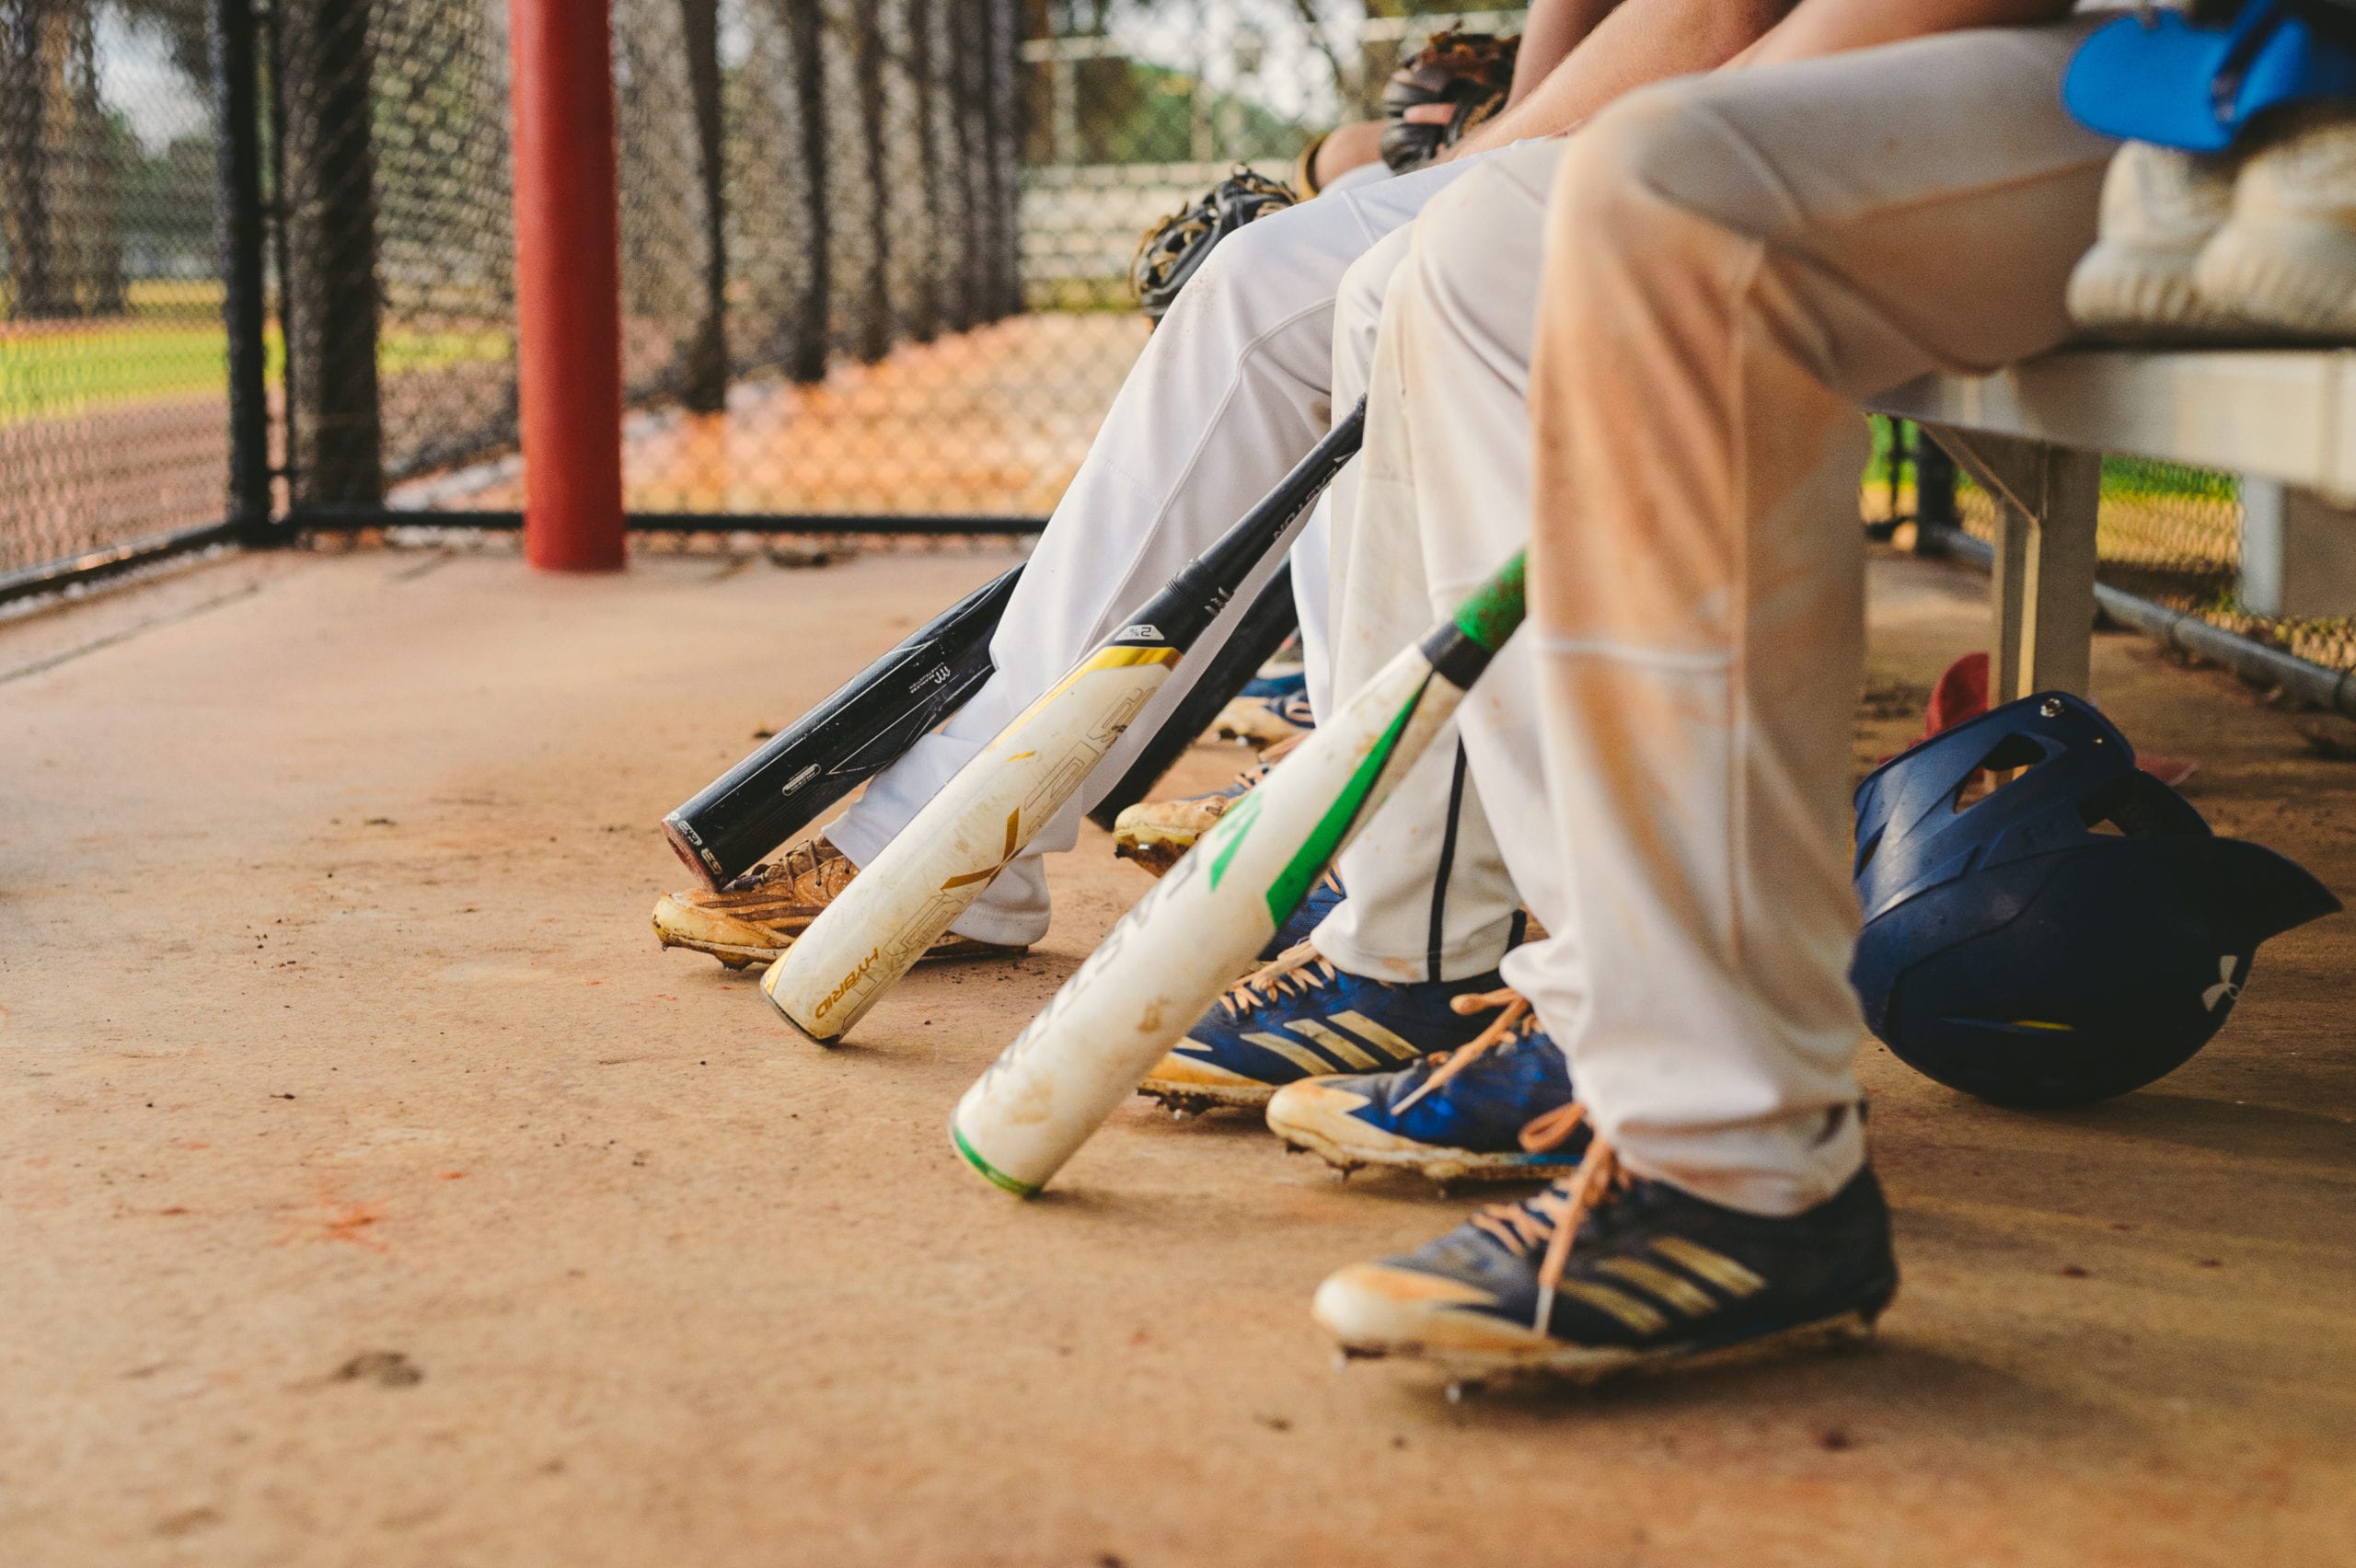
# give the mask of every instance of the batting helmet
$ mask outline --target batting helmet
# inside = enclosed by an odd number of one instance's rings
[[[1865,918],[1852,974],[1872,1031],[1902,1060],[1941,1083],[2002,1104],[2048,1107],[2088,1103],[2152,1083],[2187,1060],[2224,1023],[2262,940],[2340,908],[2335,897],[2297,864],[2251,843],[2216,837],[2189,801],[2137,767],[2127,739],[2086,702],[2058,692],[2019,699],[1936,735],[1885,764],[1858,788],[1855,883]],[[1981,768],[1997,775],[1996,788],[1968,806],[1963,793]]]

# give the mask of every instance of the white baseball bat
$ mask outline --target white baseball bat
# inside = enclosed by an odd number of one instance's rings
[[[1361,402],[1262,502],[1175,577],[1114,637],[1091,653],[976,755],[849,883],[765,974],[760,986],[780,1014],[820,1044],[837,1042],[895,984],[1079,789],[1258,563],[1290,542],[1318,496],[1360,444],[1364,419]]]
[[[962,1099],[952,1118],[952,1138],[962,1156],[993,1183],[1020,1196],[1036,1193],[1201,1016],[1302,900],[1328,861],[1376,812],[1523,617],[1523,558],[1518,554],[1458,611],[1391,663],[1336,715],[1323,722],[1215,825],[1126,916],[1044,1009]]]

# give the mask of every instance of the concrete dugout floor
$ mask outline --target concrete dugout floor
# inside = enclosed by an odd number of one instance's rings
[[[1996,1112],[1871,1056],[1878,1157],[1898,1210],[1906,1285],[1877,1348],[1861,1355],[1650,1381],[1585,1397],[1488,1396],[1450,1407],[1429,1378],[1369,1366],[1338,1376],[1305,1308],[1325,1271],[1434,1236],[1477,1200],[1380,1178],[1344,1186],[1234,1115],[1179,1125],[1138,1103],[1081,1155],[1050,1200],[1018,1205],[955,1163],[941,1129],[953,1099],[1145,884],[1092,835],[1060,864],[1055,935],[1018,966],[922,971],[838,1052],[791,1039],[742,976],[652,943],[646,912],[676,870],[653,828],[660,813],[1005,557],[880,555],[814,573],[674,557],[610,581],[537,579],[505,558],[365,554],[235,559],[0,629],[0,1560],[29,1564],[1560,1562],[2326,1562],[2356,1557],[2356,917],[2271,944],[2227,1033],[2153,1090],[2066,1116]],[[2117,635],[2100,642],[2097,694],[2143,747],[2200,759],[2190,790],[2217,824],[2292,853],[2356,903],[2356,765],[2325,760],[2241,688]],[[1978,581],[1911,560],[1876,564],[1877,674],[1859,751],[1888,752],[1919,728],[1922,686],[1985,632]],[[1174,783],[1215,782],[1237,755],[1198,750]]]

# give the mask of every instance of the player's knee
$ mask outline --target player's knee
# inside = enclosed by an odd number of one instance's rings
[[[1600,246],[1653,264],[1675,265],[1680,248],[1660,244],[1669,225],[1693,233],[1693,220],[1733,236],[1749,225],[1741,216],[1770,205],[1757,162],[1706,104],[1707,77],[1658,84],[1627,95],[1596,116],[1569,139],[1555,178],[1551,207],[1556,242],[1573,237],[1582,249]]]
[[[1506,328],[1494,307],[1501,290],[1524,286],[1521,271],[1535,275],[1538,264],[1536,236],[1542,223],[1542,209],[1498,166],[1492,164],[1471,169],[1434,198],[1419,217],[1400,284],[1415,302],[1405,307],[1440,329],[1490,337]]]
[[[1315,264],[1316,248],[1299,243],[1297,221],[1302,210],[1293,209],[1266,216],[1221,238],[1181,291],[1165,326],[1179,326],[1182,317],[1206,318],[1210,312],[1233,317],[1243,330],[1252,331],[1266,322],[1283,319],[1329,296],[1334,282],[1331,271]]]

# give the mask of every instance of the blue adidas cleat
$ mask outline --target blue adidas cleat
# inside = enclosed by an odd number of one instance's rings
[[[1429,1361],[1451,1378],[1451,1398],[1464,1383],[1532,1373],[1582,1383],[1669,1363],[1703,1363],[1863,1340],[1898,1289],[1887,1205],[1869,1166],[1832,1197],[1796,1216],[1766,1216],[1727,1208],[1620,1168],[1606,1143],[1594,1139],[1578,1172],[1528,1201],[1492,1206],[1446,1236],[1406,1256],[1342,1269],[1319,1286],[1312,1311],[1349,1357],[1407,1356]]]
[[[1310,1078],[1279,1089],[1267,1106],[1267,1125],[1288,1145],[1317,1153],[1344,1172],[1369,1166],[1417,1170],[1439,1184],[1463,1179],[1548,1179],[1577,1165],[1589,1138],[1561,1051],[1517,993],[1507,991],[1458,997],[1453,1004],[1459,1012],[1497,1014],[1468,1044],[1384,1074]]]
[[[1312,887],[1297,910],[1276,930],[1257,956],[1257,963],[1271,963],[1309,939],[1319,925],[1343,903],[1345,894],[1337,874],[1329,870]]]
[[[1450,1004],[1460,996],[1493,991],[1500,986],[1496,971],[1457,982],[1392,983],[1344,974],[1305,943],[1236,984],[1147,1078],[1139,1090],[1181,1113],[1222,1106],[1261,1108],[1282,1087],[1306,1078],[1402,1066],[1433,1052],[1462,1046],[1481,1032],[1481,1022],[1455,1011]]]
[[[1297,668],[1280,674],[1259,674],[1246,684],[1237,695],[1241,698],[1265,701],[1283,699],[1306,693],[1306,669]]]

